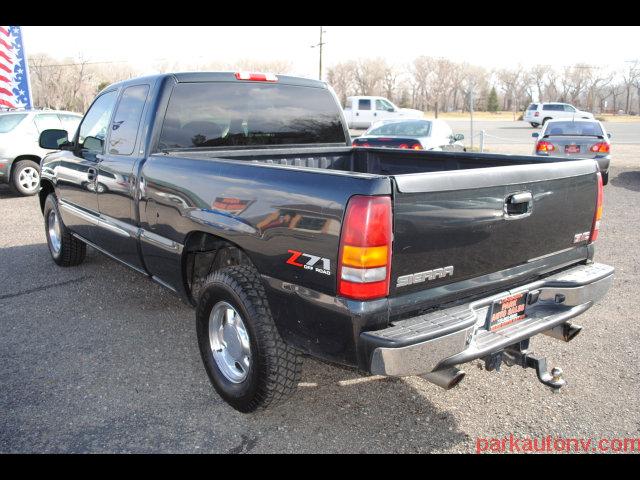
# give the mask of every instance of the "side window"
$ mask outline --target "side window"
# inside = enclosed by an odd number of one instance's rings
[[[570,105],[564,105],[564,111],[566,112],[570,112],[572,113],[576,111],[575,108]]]
[[[551,111],[555,110],[556,105],[543,105],[543,110],[547,111]]]
[[[35,116],[34,120],[36,127],[41,134],[43,130],[51,129],[62,129],[62,125],[57,115],[55,114],[39,114]]]
[[[79,156],[86,159],[95,160],[95,156],[104,152],[104,142],[106,137],[108,124],[113,110],[117,94],[115,89],[102,95],[94,102],[85,116],[80,127],[77,147]]]
[[[359,110],[371,110],[371,100],[369,99],[360,99],[359,102]]]
[[[112,129],[109,141],[109,153],[119,155],[132,155],[136,141],[138,129],[143,109],[149,90],[149,85],[138,85],[126,88],[123,93],[115,114],[111,129]]]
[[[58,116],[62,124],[62,128],[67,131],[70,139],[73,139],[82,118],[82,117],[71,115],[59,114]]]
[[[394,108],[392,104],[386,100],[379,100],[380,104],[381,102],[382,109],[388,111],[393,112],[394,110]],[[380,107],[376,107],[379,109],[380,109]]]

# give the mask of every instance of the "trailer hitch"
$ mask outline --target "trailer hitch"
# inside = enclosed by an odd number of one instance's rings
[[[553,393],[559,393],[560,389],[568,383],[562,377],[563,373],[561,368],[555,367],[548,371],[546,358],[538,355],[528,353],[527,350],[521,349],[521,345],[517,344],[516,346],[510,347],[504,350],[503,355],[504,361],[507,366],[511,366],[518,365],[524,368],[531,368],[535,369],[539,381],[545,385],[551,388]]]

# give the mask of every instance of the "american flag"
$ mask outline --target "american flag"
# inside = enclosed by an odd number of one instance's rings
[[[27,64],[22,43],[21,27],[17,26],[0,26],[0,110],[6,109],[23,108],[28,109],[32,107],[31,94]]]

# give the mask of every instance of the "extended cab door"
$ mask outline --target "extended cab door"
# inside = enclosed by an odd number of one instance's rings
[[[99,246],[126,263],[134,267],[144,268],[137,248],[138,224],[135,206],[135,197],[137,181],[135,167],[144,154],[137,146],[141,132],[141,119],[150,89],[148,84],[126,86],[123,90],[110,125],[106,151],[100,157],[96,187],[102,230],[102,234],[97,242]]]
[[[61,216],[65,225],[77,234],[94,243],[101,237],[96,188],[99,158],[104,152],[104,145],[108,127],[116,100],[117,90],[111,90],[98,96],[87,112],[81,123],[72,151],[62,152],[53,167],[55,172],[56,182],[56,192],[60,201]]]

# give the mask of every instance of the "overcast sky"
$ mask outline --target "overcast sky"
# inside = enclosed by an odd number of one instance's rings
[[[581,62],[593,65],[624,66],[624,62],[640,58],[638,47],[640,27],[467,27],[326,26],[324,64],[328,66],[341,61],[366,57],[383,57],[392,63],[403,64],[420,55],[442,57],[492,68],[498,68],[539,63],[560,66]],[[23,41],[27,54],[46,53],[57,58],[81,56],[90,61],[129,61],[147,73],[161,59],[186,62],[211,61],[231,62],[243,59],[271,61],[286,60],[293,64],[295,75],[317,76],[318,52],[309,46],[318,42],[319,27],[242,27],[65,27],[25,26],[23,30]]]

